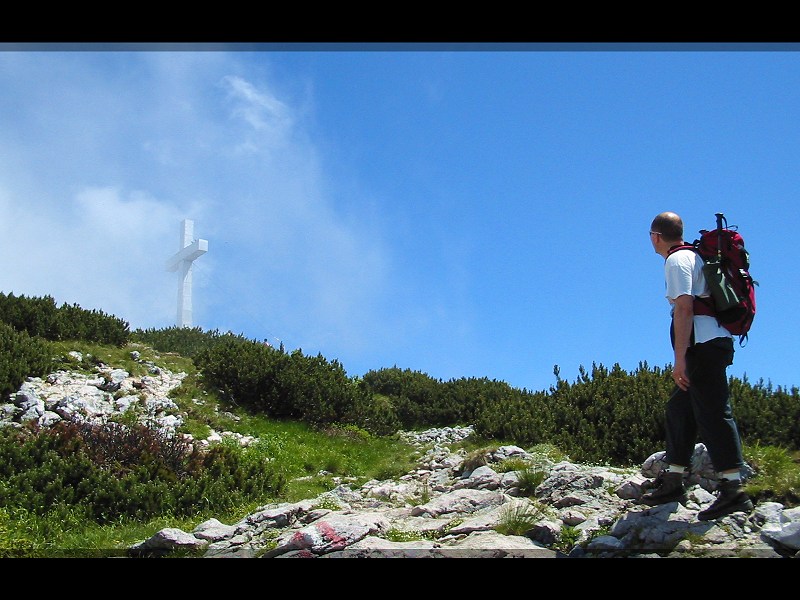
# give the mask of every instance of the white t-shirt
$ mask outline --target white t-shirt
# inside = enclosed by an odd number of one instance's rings
[[[666,296],[673,312],[675,299],[682,295],[709,297],[709,294],[705,278],[702,271],[703,261],[693,250],[678,250],[666,258],[665,264]],[[732,337],[729,331],[721,326],[714,317],[706,315],[694,315],[693,319],[695,343],[702,343],[718,337]]]

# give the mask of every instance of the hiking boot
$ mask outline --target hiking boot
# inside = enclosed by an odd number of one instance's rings
[[[712,520],[739,511],[750,512],[754,509],[752,502],[748,496],[743,490],[740,481],[736,480],[721,480],[718,489],[719,494],[717,499],[706,509],[698,513],[698,519],[702,521]]]
[[[671,502],[678,501],[685,505],[687,499],[686,492],[683,481],[684,474],[674,472],[662,471],[653,483],[655,489],[641,496],[640,502],[650,506],[654,506]]]

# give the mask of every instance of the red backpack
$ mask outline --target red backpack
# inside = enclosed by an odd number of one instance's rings
[[[703,271],[709,288],[710,298],[694,297],[694,314],[715,316],[720,324],[732,334],[738,336],[741,346],[746,340],[756,312],[755,287],[758,283],[749,273],[749,254],[745,247],[743,238],[735,228],[729,228],[726,219],[722,213],[716,213],[717,228],[713,230],[700,230],[700,238],[691,243],[671,248],[670,253],[682,249],[692,249],[704,260]]]

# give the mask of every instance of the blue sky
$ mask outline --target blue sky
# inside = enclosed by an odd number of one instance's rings
[[[793,251],[800,222],[797,211],[800,168],[800,47],[634,46],[329,46],[0,46],[0,290],[99,309],[127,320],[132,329],[175,325],[178,278],[164,264],[178,250],[181,220],[193,219],[195,237],[208,240],[209,250],[193,266],[193,325],[235,333],[338,360],[351,376],[394,365],[439,378],[486,377],[536,391],[555,383],[554,364],[569,382],[594,363],[634,370],[643,361],[660,368],[672,362],[662,260],[651,248],[648,229],[654,215],[669,209],[682,215],[690,240],[722,211],[745,237],[758,287],[758,311],[747,346],[738,350],[729,374],[786,387],[800,385],[795,344],[800,324],[796,309],[800,264]]]

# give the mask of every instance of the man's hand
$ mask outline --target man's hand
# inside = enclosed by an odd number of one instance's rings
[[[684,358],[679,364],[677,361],[673,369],[672,377],[676,385],[680,388],[685,391],[689,389],[690,383],[686,369],[686,362]]]

